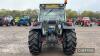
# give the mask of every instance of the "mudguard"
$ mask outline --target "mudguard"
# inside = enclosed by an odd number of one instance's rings
[[[63,23],[62,25],[62,29],[75,29],[75,26],[74,25],[70,26],[67,25]]]
[[[40,24],[35,26],[31,25],[30,28],[30,30],[35,30],[42,29],[42,23],[40,23]]]

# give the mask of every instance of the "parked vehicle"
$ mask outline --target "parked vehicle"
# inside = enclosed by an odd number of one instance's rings
[[[75,24],[77,25],[81,25],[82,19],[82,17],[77,17]]]
[[[97,25],[100,26],[100,20],[99,18],[96,22]]]
[[[91,21],[89,17],[83,17],[82,21],[81,22],[81,26],[92,26],[92,25]]]
[[[17,25],[19,25],[20,17],[16,16],[14,20],[15,21],[15,25],[19,26]]]
[[[3,25],[9,26],[9,17],[5,16],[3,18]]]
[[[28,17],[22,16],[24,17],[21,17],[18,23],[18,26],[24,25],[22,26],[28,26],[29,25],[29,21],[28,23],[29,20]]]
[[[8,23],[9,26],[14,25],[13,20],[14,18],[12,16],[8,15],[9,16],[6,16]]]
[[[0,16],[0,26],[3,26],[3,21],[4,21],[2,16],[1,18]]]

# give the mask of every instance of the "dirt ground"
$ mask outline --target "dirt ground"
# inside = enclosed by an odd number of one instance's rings
[[[28,46],[28,42],[27,44],[28,39],[28,35],[29,27],[19,27],[13,26],[15,27],[10,26],[12,27],[0,27],[0,56],[33,56],[29,53]],[[92,26],[94,27],[76,27],[77,39],[77,48],[76,53],[72,56],[100,56],[100,27],[96,26]],[[43,50],[41,54],[37,56],[67,56],[65,55],[64,55],[62,51],[61,46],[57,48],[53,48],[49,49],[43,48]],[[87,53],[89,52],[83,52],[83,53],[81,52],[82,48],[83,48],[83,50],[87,48],[87,49],[91,48],[90,49],[92,48],[93,52]],[[79,49],[80,47],[81,49]]]

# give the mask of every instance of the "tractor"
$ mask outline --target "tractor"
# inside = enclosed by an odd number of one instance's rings
[[[28,41],[28,45],[30,53],[34,55],[40,54],[42,52],[42,48],[44,44],[44,43],[48,46],[54,46],[58,44],[60,41],[60,43],[62,46],[64,54],[69,55],[73,55],[75,53],[77,42],[76,44],[77,37],[76,39],[76,34],[74,24],[68,21],[67,20],[66,14],[65,11],[66,3],[68,2],[63,3],[65,4],[40,4],[40,12],[38,16],[38,18],[39,19],[35,20],[34,21],[29,32]]]
[[[22,26],[28,26],[30,24],[28,22],[29,20],[27,16],[23,16],[19,19],[18,26],[24,25]]]
[[[12,18],[9,16],[1,16],[0,19],[0,26],[7,25],[5,26],[9,26]]]

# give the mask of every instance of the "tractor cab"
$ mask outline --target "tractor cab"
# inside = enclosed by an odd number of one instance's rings
[[[39,21],[66,21],[65,16],[65,12],[64,7],[65,9],[65,4],[40,4],[40,8]]]

